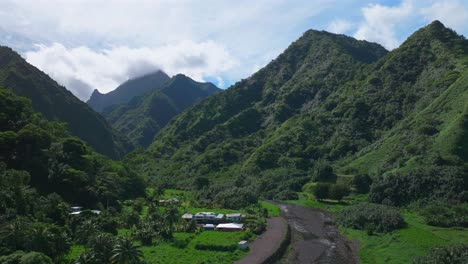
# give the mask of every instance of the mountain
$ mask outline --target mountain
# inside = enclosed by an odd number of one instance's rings
[[[224,195],[229,186],[245,187],[268,198],[282,198],[288,191],[300,191],[302,186],[313,179],[313,174],[327,164],[344,180],[356,174],[370,174],[374,180],[374,194],[384,194],[370,200],[398,205],[421,198],[440,197],[461,200],[466,189],[467,152],[468,90],[468,44],[465,38],[446,28],[437,20],[411,35],[399,48],[389,52],[379,45],[321,31],[310,30],[286,49],[281,55],[255,74],[225,90],[206,99],[178,116],[159,132],[148,149],[128,156],[126,160],[142,173],[156,175],[158,180],[174,186],[192,188],[199,178],[208,178],[211,185],[204,193],[214,196]],[[398,188],[393,197],[384,188]]]
[[[116,158],[123,156],[131,147],[130,143],[123,137],[114,133],[111,127],[104,118],[94,111],[87,105],[81,101],[65,88],[61,86],[47,75],[28,63],[18,54],[8,47],[0,47],[0,86],[8,89],[12,91],[17,95],[29,98],[35,111],[42,113],[48,120],[65,122],[73,135],[77,136],[86,142],[100,153]]]
[[[109,112],[104,112],[103,114],[116,130],[123,134],[127,135],[134,145],[146,147],[151,143],[156,133],[163,127],[175,116],[196,103],[207,97],[220,91],[221,90],[211,83],[203,83],[197,82],[184,75],[180,74],[175,76],[158,88],[150,91],[142,96],[133,98],[129,103],[116,106],[113,108],[108,108]]]
[[[157,71],[150,74],[145,75],[137,78],[131,79],[125,82],[119,86],[114,90],[106,94],[102,94],[96,89],[92,94],[90,98],[87,102],[88,105],[92,107],[95,111],[102,112],[105,108],[110,106],[129,102],[132,98],[136,96],[140,96],[149,91],[160,87],[160,86],[171,78],[162,71]]]

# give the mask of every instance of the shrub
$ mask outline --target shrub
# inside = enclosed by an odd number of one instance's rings
[[[321,200],[327,198],[329,195],[330,183],[324,183],[318,182],[314,189],[314,194],[316,198],[316,199]]]
[[[395,208],[383,205],[368,203],[360,203],[344,208],[338,217],[338,223],[345,227],[347,227],[355,229],[366,230],[370,233],[378,232],[381,233],[387,233],[404,226],[404,220],[399,211]]]
[[[333,168],[327,162],[323,161],[317,161],[317,163],[315,164],[312,176],[312,180],[316,182],[336,182],[337,177],[333,170]]]
[[[466,264],[468,259],[468,244],[456,244],[454,245],[447,245],[440,247],[432,248],[427,255],[415,258],[412,263],[415,264]]]
[[[232,252],[236,250],[237,246],[235,245],[219,245],[203,244],[199,243],[195,245],[195,249],[200,250],[204,250],[219,251],[223,251]]]
[[[421,210],[421,214],[425,219],[426,223],[430,225],[444,227],[453,227],[457,226],[462,227],[468,227],[468,204],[457,204],[453,205],[445,202],[436,202],[427,206]]]
[[[343,184],[332,184],[331,186],[330,184],[329,194],[329,198],[340,201],[346,196],[349,195],[350,192],[349,187]]]
[[[356,189],[356,192],[360,194],[368,193],[370,190],[370,188],[372,181],[368,174],[361,175],[363,174],[358,174],[353,177],[352,183]]]

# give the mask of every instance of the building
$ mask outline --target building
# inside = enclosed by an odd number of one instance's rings
[[[205,224],[204,226],[203,224],[203,229],[206,230],[214,230],[215,229],[215,225],[211,224]]]
[[[193,219],[193,215],[188,213],[186,213],[182,215],[182,218],[187,221],[191,221]]]
[[[225,224],[220,224],[216,226],[216,230],[226,232],[238,232],[243,230],[243,224],[233,223],[227,223]]]
[[[70,207],[71,212],[70,215],[79,215],[82,211],[83,213],[83,207],[77,206],[73,206],[75,207]],[[98,215],[101,214],[101,211],[97,210],[90,210],[91,213],[98,214]]]
[[[176,205],[180,204],[180,200],[176,198],[170,198],[166,200],[159,200],[159,204],[161,205],[165,205],[172,204]]]
[[[240,222],[242,217],[242,214],[240,213],[233,213],[231,214],[227,214],[226,217],[227,220],[233,222]]]
[[[197,222],[212,223],[219,223],[223,221],[224,219],[224,214],[220,214],[213,212],[200,212],[194,215],[193,216]]]

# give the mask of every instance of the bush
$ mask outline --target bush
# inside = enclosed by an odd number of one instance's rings
[[[381,203],[396,206],[405,205],[420,199],[442,199],[462,201],[466,198],[466,190],[468,183],[465,176],[467,172],[460,166],[430,166],[425,168],[421,168],[408,173],[395,173],[384,176],[377,177],[372,184],[369,196],[370,202]]]
[[[432,248],[427,255],[420,257],[415,258],[412,263],[415,264],[466,264],[468,259],[468,244],[457,244],[453,245],[447,245],[440,247]]]
[[[30,252],[28,253],[27,253],[21,257],[19,264],[53,264],[52,260],[49,257],[42,253],[36,252]]]
[[[329,195],[330,183],[324,183],[318,182],[314,189],[314,194],[317,200],[321,200],[327,198]]]
[[[360,194],[368,193],[370,191],[370,187],[372,183],[372,181],[368,174],[360,175],[362,174],[358,174],[353,177],[352,183],[356,189],[356,192]]]
[[[329,194],[329,198],[340,201],[346,196],[349,195],[350,192],[349,187],[343,184],[332,184],[331,186],[330,184]]]
[[[345,227],[363,230],[367,230],[371,234],[375,232],[383,233],[387,233],[404,226],[404,220],[399,211],[395,208],[383,205],[368,203],[360,203],[344,208],[338,217],[338,223]]]
[[[232,252],[236,250],[237,246],[238,245],[218,245],[204,244],[200,244],[200,243],[195,245],[195,249],[200,250],[204,250],[219,251],[223,251]]]
[[[317,161],[317,163],[315,164],[312,176],[312,180],[316,182],[336,182],[337,177],[333,170],[333,168],[327,162],[323,161]]]
[[[445,202],[436,202],[427,206],[421,210],[421,214],[425,219],[425,220],[428,225],[444,227],[468,227],[468,204],[457,204],[453,205]]]

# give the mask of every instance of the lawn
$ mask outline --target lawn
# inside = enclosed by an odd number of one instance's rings
[[[279,207],[271,203],[264,201],[259,201],[260,206],[263,208],[267,209],[269,218],[270,217],[276,217],[280,216],[280,211]]]
[[[345,228],[340,229],[348,238],[359,241],[359,256],[363,264],[370,263],[374,264],[385,263],[411,263],[411,259],[418,255],[423,255],[427,253],[430,248],[440,245],[455,243],[468,243],[468,230],[464,229],[458,230],[457,229],[433,227],[425,224],[423,218],[416,214],[411,212],[404,212],[404,218],[407,224],[406,228],[398,230],[389,234],[369,236],[365,231],[356,230]]]
[[[176,233],[175,236],[174,242],[163,242],[153,246],[141,247],[142,252],[143,251],[145,260],[149,263],[231,263],[236,260],[240,259],[248,253],[237,249],[233,252],[223,251],[199,250],[195,249],[196,243],[218,245],[234,245],[241,241],[246,234],[245,232],[229,232],[205,231],[198,234]]]
[[[362,264],[398,263],[411,263],[412,258],[418,255],[423,255],[427,253],[429,249],[435,246],[456,243],[468,243],[468,229],[443,228],[430,226],[425,223],[423,218],[414,212],[404,211],[403,214],[407,227],[388,234],[381,234],[370,236],[364,231],[340,227],[340,232],[345,235],[350,239],[359,241],[359,255]],[[311,194],[301,193],[299,200],[289,201],[287,202],[325,210],[331,212],[338,213],[345,207],[350,204],[365,200],[365,196],[356,196],[348,197],[341,203],[334,201],[317,202]]]

